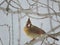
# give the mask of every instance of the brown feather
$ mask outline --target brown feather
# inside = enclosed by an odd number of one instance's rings
[[[44,33],[46,32],[41,29],[35,26],[31,25],[30,31],[33,33],[40,34],[46,34]]]

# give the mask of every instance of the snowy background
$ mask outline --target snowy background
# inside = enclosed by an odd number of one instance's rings
[[[22,45],[26,44],[25,43],[30,41],[32,39],[28,37],[27,37],[25,33],[24,32],[24,27],[28,18],[30,17],[31,19],[32,24],[41,28],[44,29],[45,32],[48,32],[54,28],[57,27],[54,32],[54,29],[53,32],[50,33],[55,33],[60,31],[59,28],[60,30],[60,19],[59,21],[60,17],[60,1],[58,0],[36,0],[38,1],[34,0],[13,0],[9,3],[11,4],[8,4],[10,0],[5,1],[7,0],[0,0],[0,45],[20,45],[18,44]],[[54,45],[60,45],[60,42],[59,44],[60,41],[57,41],[56,40]],[[54,41],[50,38],[48,39],[50,43],[51,43]],[[36,43],[38,44],[34,44],[36,45],[40,45],[40,42]],[[59,37],[60,36],[56,37],[59,38]],[[40,2],[42,3],[37,3]],[[57,17],[56,15],[57,13]],[[45,45],[44,43],[43,45]],[[51,7],[48,7],[49,6]]]

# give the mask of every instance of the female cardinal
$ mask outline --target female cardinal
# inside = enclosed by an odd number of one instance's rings
[[[47,36],[52,38],[56,40],[60,40],[58,39],[53,36],[47,34],[46,33],[44,30],[36,26],[32,25],[31,20],[30,22],[30,18],[29,17],[26,25],[24,29],[25,33],[30,37],[34,39],[41,36],[41,37],[45,35],[46,34]]]

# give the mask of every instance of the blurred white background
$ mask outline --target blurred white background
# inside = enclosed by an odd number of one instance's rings
[[[59,28],[60,30],[60,19],[59,21],[60,17],[60,5],[59,0],[36,0],[38,1],[34,0],[11,0],[10,4],[9,3],[10,0],[0,0],[0,37],[3,43],[3,45],[20,45],[18,44],[22,45],[26,44],[25,43],[30,41],[32,39],[28,37],[27,37],[25,33],[24,32],[24,27],[28,18],[30,17],[31,19],[32,24],[43,29],[44,29],[45,32],[48,32],[56,27],[58,28],[54,29],[56,30],[50,33],[55,33],[60,31]],[[55,44],[59,45],[60,45],[60,42],[59,44],[60,41],[57,41],[56,40],[54,45],[57,45]],[[51,38],[51,41],[50,38],[48,39],[50,43],[53,42]],[[36,45],[40,45],[41,42],[36,43],[38,44],[34,44]],[[2,45],[1,42],[0,40],[0,45]],[[59,37],[60,36],[56,37],[59,38]],[[9,29],[10,26],[10,31]],[[57,17],[56,15],[57,13]],[[43,45],[45,45],[44,43]]]

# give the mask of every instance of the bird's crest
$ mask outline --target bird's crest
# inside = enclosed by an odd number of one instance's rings
[[[31,22],[30,18],[28,18],[26,26],[29,27],[31,26]]]

